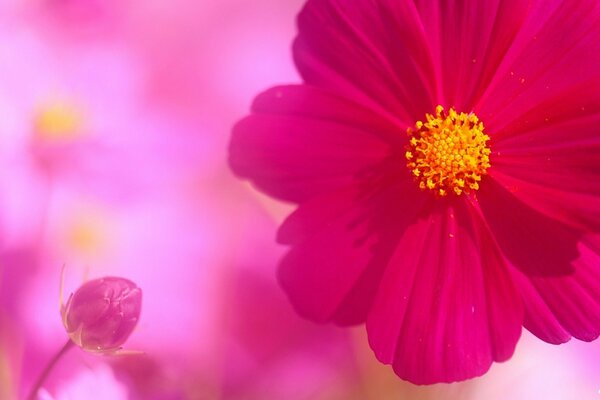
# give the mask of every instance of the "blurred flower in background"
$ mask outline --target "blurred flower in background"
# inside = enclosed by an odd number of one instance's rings
[[[46,382],[40,399],[382,399],[493,398],[509,392],[519,399],[565,392],[577,387],[577,396],[596,396],[599,388],[597,359],[600,349],[570,345],[558,348],[541,348],[524,340],[512,365],[498,365],[482,380],[423,388],[404,383],[375,361],[362,332],[312,324],[297,316],[275,281],[275,267],[283,251],[273,243],[274,231],[290,207],[275,203],[234,180],[225,163],[230,127],[247,109],[255,93],[277,82],[298,81],[288,49],[295,32],[294,19],[304,1],[192,0],[11,0],[0,3],[0,294],[0,399],[21,399],[66,338],[59,311],[60,270],[65,264],[65,294],[73,291],[86,280],[109,275],[128,277],[144,291],[143,315],[126,347],[144,351],[145,355],[100,357],[76,350],[66,354]]]

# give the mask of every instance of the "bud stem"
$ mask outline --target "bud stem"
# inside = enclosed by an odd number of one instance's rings
[[[57,363],[68,350],[72,347],[74,343],[69,339],[65,344],[54,356],[49,362],[33,386],[26,400],[36,400],[37,396],[37,393],[54,367]]]

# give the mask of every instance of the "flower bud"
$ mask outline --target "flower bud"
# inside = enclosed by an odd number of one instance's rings
[[[66,304],[62,306],[61,311],[63,323],[71,340],[86,351],[106,353],[119,350],[134,329],[140,316],[142,295],[141,289],[128,279],[114,277],[105,277],[86,282],[73,294],[69,298]]]

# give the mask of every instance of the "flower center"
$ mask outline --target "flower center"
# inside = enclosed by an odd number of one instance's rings
[[[437,105],[435,115],[426,114],[426,122],[417,121],[414,128],[409,128],[407,131],[410,138],[406,150],[407,167],[411,170],[420,188],[432,190],[439,196],[446,196],[449,192],[458,195],[479,189],[479,183],[490,166],[489,157],[491,151],[488,145],[489,137],[483,133],[484,127],[475,114],[457,113],[452,107],[447,113],[442,106]]]
[[[43,105],[38,111],[35,121],[35,127],[39,137],[46,139],[54,139],[58,140],[65,139],[71,139],[78,136],[83,126],[83,114],[79,108],[72,104],[68,103],[54,101]]]

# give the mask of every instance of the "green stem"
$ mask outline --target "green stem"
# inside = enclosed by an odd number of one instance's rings
[[[57,363],[68,350],[72,347],[74,343],[69,339],[65,344],[54,356],[49,362],[33,386],[26,400],[36,400],[37,393],[54,367]]]

